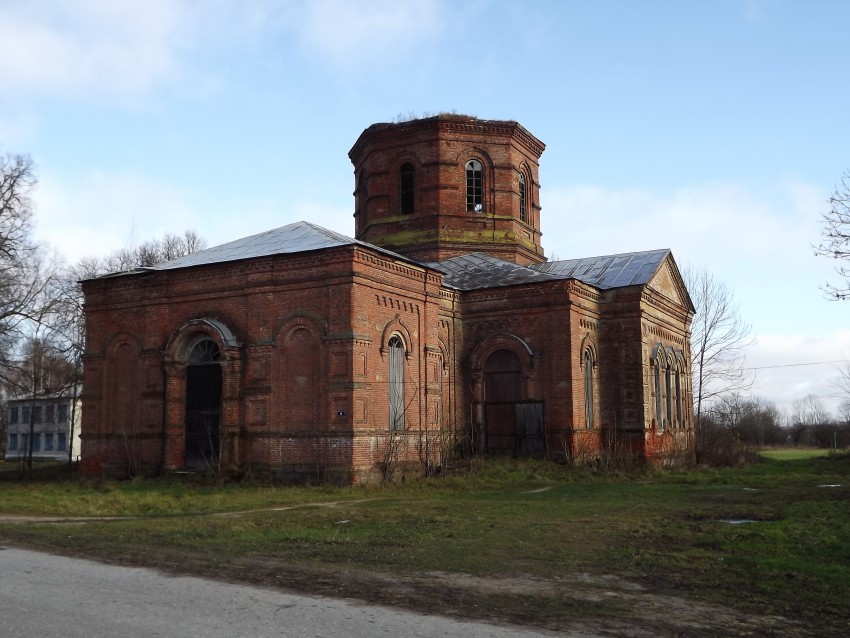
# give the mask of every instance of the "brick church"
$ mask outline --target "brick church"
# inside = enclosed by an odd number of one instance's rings
[[[623,452],[661,461],[694,449],[689,340],[694,309],[669,249],[549,262],[542,248],[538,164],[545,145],[516,122],[443,115],[400,123],[371,125],[349,151],[355,178],[355,239],[307,222],[298,222],[147,268],[83,281],[87,333],[83,396],[82,457],[87,473],[119,473],[224,468],[263,472],[279,478],[356,482],[374,479],[394,468],[433,470],[450,458],[468,455],[549,455],[584,461]]]

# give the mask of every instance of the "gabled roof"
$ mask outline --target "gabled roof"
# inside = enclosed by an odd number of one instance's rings
[[[573,278],[594,286],[603,290],[613,288],[647,284],[670,253],[669,249],[635,252],[612,255],[551,262],[533,265],[533,269],[554,275],[560,278]]]
[[[291,254],[350,245],[355,245],[367,247],[394,259],[400,259],[414,264],[418,262],[388,250],[349,237],[306,221],[301,221],[200,251],[172,260],[160,263],[153,266],[106,274],[102,278],[122,276],[147,272],[179,269],[284,254]]]
[[[153,266],[150,270],[166,270],[283,254],[289,254],[350,245],[361,245],[377,250],[395,258],[412,261],[402,256],[305,221],[300,221],[255,235],[243,238]]]
[[[670,252],[668,249],[657,250],[535,264],[528,267],[518,265],[478,253],[460,256],[440,262],[432,262],[425,264],[444,273],[444,285],[461,290],[472,290],[551,280],[576,279],[603,290],[648,283]]]
[[[377,246],[357,240],[306,221],[301,221],[204,250],[150,267],[104,276],[112,277],[144,272],[172,270],[284,254],[290,254],[353,245],[361,246],[393,258],[420,265],[442,272],[444,285],[460,290],[474,290],[554,280],[575,279],[603,290],[614,288],[648,283],[670,252],[666,249],[543,263],[526,267],[481,253],[466,254],[440,262],[420,262]]]

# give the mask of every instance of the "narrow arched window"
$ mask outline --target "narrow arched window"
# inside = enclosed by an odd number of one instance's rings
[[[662,396],[662,362],[660,357],[656,360],[655,379],[655,408],[656,424],[659,429],[663,428]]]
[[[400,201],[402,214],[412,214],[414,211],[414,167],[411,163],[407,162],[400,166]]]
[[[523,222],[527,222],[527,191],[526,180],[524,174],[520,173],[519,178],[519,204],[520,220]]]
[[[684,427],[683,418],[683,401],[681,384],[683,371],[683,365],[681,361],[677,361],[677,364],[675,374],[675,393],[676,413],[676,417],[679,427]]]
[[[666,369],[665,382],[666,415],[666,424],[669,428],[673,421],[673,395],[672,391],[673,383],[673,373],[672,364],[668,362],[668,365]]]
[[[389,426],[391,431],[400,431],[404,429],[404,344],[398,336],[394,336],[389,339],[388,346],[388,391],[389,413]]]
[[[466,174],[467,212],[483,212],[483,167],[480,161],[476,160],[469,160],[466,165]]]
[[[355,213],[360,216],[362,221],[366,221],[366,214],[367,186],[367,180],[365,175],[361,175],[358,182],[355,201]]]
[[[588,347],[584,354],[584,374],[585,396],[585,406],[586,428],[592,428],[594,419],[594,395],[593,372],[593,359],[592,352]]]

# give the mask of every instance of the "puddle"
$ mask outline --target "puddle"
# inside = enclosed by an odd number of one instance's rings
[[[718,522],[734,525],[746,524],[762,522],[755,519],[720,519]]]
[[[840,483],[829,483],[826,485],[818,485],[818,487],[845,487]]]
[[[749,491],[754,492],[759,491],[758,488],[745,487],[744,489],[743,487],[743,491]]]

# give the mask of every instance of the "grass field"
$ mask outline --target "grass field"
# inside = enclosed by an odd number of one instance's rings
[[[631,476],[599,474],[540,461],[482,461],[452,475],[394,486],[341,488],[319,487],[286,488],[241,484],[214,487],[183,476],[131,482],[95,482],[52,479],[30,482],[0,481],[0,542],[110,560],[409,606],[422,610],[500,619],[556,628],[603,623],[610,635],[632,636],[635,625],[656,636],[768,636],[848,636],[850,589],[850,456],[804,456],[796,459],[770,453],[760,462],[744,468],[679,472],[649,471]]]
[[[786,461],[791,460],[808,459],[820,457],[825,457],[830,455],[830,450],[822,448],[778,448],[776,449],[764,450],[760,452],[761,456],[769,459]]]

